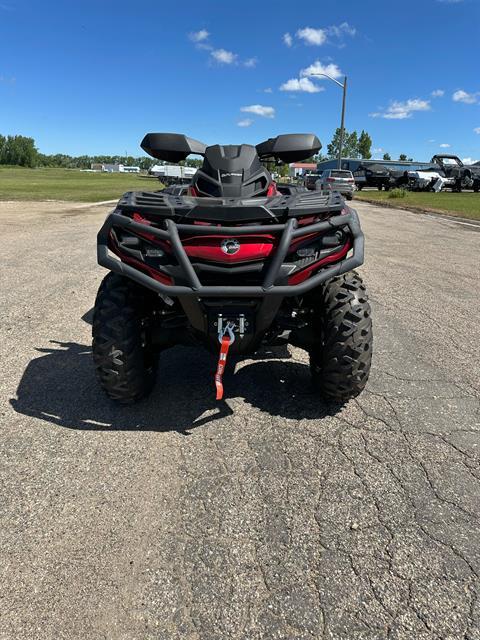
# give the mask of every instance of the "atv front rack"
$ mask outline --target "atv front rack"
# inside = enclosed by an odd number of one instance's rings
[[[339,212],[325,220],[306,226],[298,227],[298,220],[291,216],[285,223],[263,224],[243,224],[239,226],[205,225],[176,222],[172,219],[174,215],[158,218],[166,228],[162,229],[139,222],[117,211],[128,210],[128,206],[119,208],[109,215],[98,234],[97,255],[99,264],[114,272],[124,275],[159,294],[176,297],[192,296],[196,298],[235,297],[260,297],[271,296],[288,297],[302,295],[335,276],[349,271],[363,264],[364,250],[364,237],[361,230],[357,213],[351,209],[346,213]],[[261,286],[225,285],[203,286],[181,242],[180,234],[233,237],[243,235],[261,234],[266,232],[279,237],[275,252],[266,270]],[[340,228],[348,228],[352,244],[351,249],[352,255],[326,267],[320,267],[320,271],[299,284],[276,284],[292,241],[307,234],[324,232]],[[149,235],[170,243],[174,255],[182,271],[182,276],[187,285],[164,284],[146,273],[112,256],[109,252],[109,239],[111,231],[116,228],[129,230],[135,233]]]
[[[119,200],[116,210],[125,213],[137,213],[151,215],[160,218],[172,218],[175,222],[206,221],[215,224],[227,224],[233,220],[238,224],[252,223],[262,221],[270,223],[279,221],[285,218],[310,215],[314,212],[342,211],[343,201],[338,192],[324,193],[317,191],[300,191],[293,194],[280,194],[268,197],[242,198],[201,198],[189,196],[179,196],[158,192],[127,192]]]

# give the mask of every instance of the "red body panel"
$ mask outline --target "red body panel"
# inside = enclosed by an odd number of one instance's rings
[[[193,236],[182,239],[182,244],[189,258],[197,259],[226,264],[238,264],[266,259],[276,247],[278,240],[275,236],[267,234],[259,234],[254,236]],[[351,248],[351,243],[347,242],[339,250],[293,274],[288,280],[288,285],[295,285],[305,281],[319,268],[337,261],[345,257]],[[168,284],[173,284],[172,278],[152,268],[121,252],[111,238],[110,247],[123,261],[143,270],[156,280]],[[295,251],[302,243],[315,237],[318,233],[307,233],[308,223],[314,222],[314,217],[303,219],[307,223],[305,235],[292,241],[288,251],[289,254]],[[170,242],[160,240],[148,232],[142,233],[136,232],[139,236],[163,246],[166,251],[171,251]],[[240,246],[236,253],[230,254],[225,252],[222,248],[222,241],[236,239]],[[135,212],[133,219],[148,226],[152,223]],[[209,224],[199,222],[197,224]]]
[[[288,280],[288,285],[295,285],[303,282],[311,276],[313,272],[320,267],[331,263],[341,259],[346,256],[351,247],[350,242],[347,242],[340,250],[318,261],[311,264],[307,267],[291,276]]]
[[[231,264],[235,264],[259,260],[267,258],[275,247],[275,238],[271,235],[260,235],[258,236],[196,236],[189,238],[182,239],[182,243],[189,258],[195,258],[208,261]],[[236,253],[232,254],[225,253],[222,249],[222,241],[233,238],[238,241],[240,245],[239,249]]]

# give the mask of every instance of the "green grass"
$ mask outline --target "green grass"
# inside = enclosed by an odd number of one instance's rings
[[[159,190],[162,186],[158,180],[137,174],[117,173],[87,173],[72,169],[48,168],[30,169],[19,167],[0,166],[0,200],[27,200],[31,201],[46,200],[60,200],[84,202],[95,202],[119,198],[125,192],[131,190]]]
[[[377,202],[398,208],[409,208],[449,214],[455,216],[463,217],[475,220],[480,220],[480,193],[462,193],[442,192],[438,193],[424,192],[406,192],[406,196],[396,200],[389,198],[389,192],[372,190],[355,192],[355,199]]]
[[[84,202],[94,202],[119,198],[127,190],[159,190],[162,186],[158,180],[135,174],[115,173],[87,173],[72,169],[49,168],[35,169],[0,166],[0,200],[60,200]],[[355,193],[355,198],[377,202],[396,207],[426,210],[480,220],[480,193],[453,193],[449,192],[435,193],[409,192],[400,200],[389,199],[389,192],[370,190]]]

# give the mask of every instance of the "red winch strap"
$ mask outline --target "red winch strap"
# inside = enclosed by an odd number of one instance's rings
[[[216,372],[215,376],[216,394],[216,399],[220,401],[223,397],[223,390],[222,377],[225,370],[226,362],[227,357],[229,348],[233,340],[231,340],[229,336],[224,335],[221,340],[221,345],[218,363]]]

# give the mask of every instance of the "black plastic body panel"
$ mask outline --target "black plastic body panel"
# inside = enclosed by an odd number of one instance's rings
[[[280,160],[281,162],[288,163],[303,160],[314,155],[320,150],[322,146],[317,136],[313,134],[283,134],[270,139],[256,145],[256,149],[259,157],[264,160],[269,159]]]
[[[206,148],[205,144],[181,134],[175,133],[147,133],[143,139],[140,146],[150,155],[155,158],[169,162],[177,162],[185,160],[191,154],[204,155]]]
[[[212,222],[236,224],[246,222],[280,221],[292,217],[320,214],[333,215],[340,213],[345,203],[339,193],[324,194],[320,192],[296,191],[290,194],[282,194],[267,198],[201,198],[164,194],[160,192],[127,192],[120,199],[115,210],[116,213],[136,213],[163,218],[170,218],[176,222],[192,219]]]
[[[254,146],[243,144],[241,145],[214,145],[207,147],[202,166],[193,177],[192,184],[200,196],[209,197],[236,198],[260,196],[267,193],[269,187],[272,183],[272,177],[268,170],[261,163]]]

